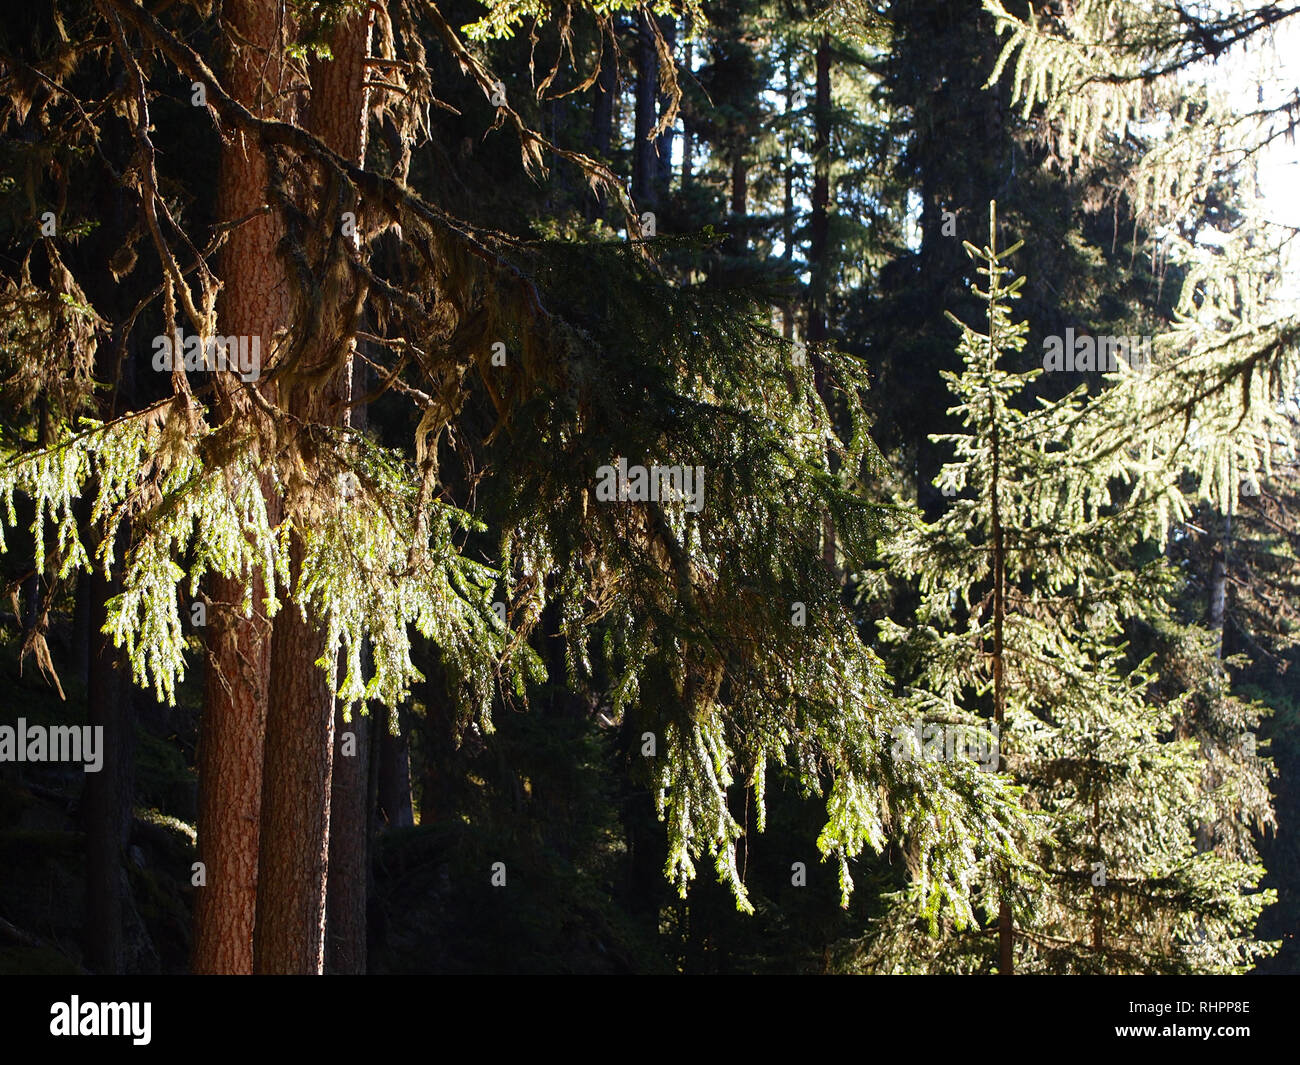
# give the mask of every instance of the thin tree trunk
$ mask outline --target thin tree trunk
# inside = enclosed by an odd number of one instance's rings
[[[1094,889],[1093,898],[1093,914],[1092,947],[1093,951],[1099,954],[1102,949],[1104,924],[1101,897]],[[1095,859],[1104,863],[1101,844],[1100,807],[1100,797],[1099,792],[1093,792],[1092,817],[1093,839]]]
[[[650,14],[642,11],[638,25],[637,69],[635,90],[636,100],[634,128],[632,197],[639,208],[653,208],[656,204],[654,176],[656,171],[655,142],[649,137],[657,122],[658,76],[658,58]]]
[[[252,581],[253,617],[243,617],[244,580],[216,576],[207,581],[208,610],[205,697],[200,733],[198,843],[206,883],[196,889],[192,967],[196,973],[247,973],[252,972],[264,737],[270,662],[270,624],[264,613],[265,584],[259,576]],[[223,294],[218,308],[222,334],[258,336],[264,349],[288,322],[290,306],[287,278],[277,250],[285,232],[277,212],[261,211],[267,201],[268,167],[259,145],[245,137],[237,137],[223,147],[218,187],[219,218],[247,220],[233,230],[222,253]],[[222,14],[235,48],[227,64],[227,88],[237,100],[259,116],[285,119],[291,115],[277,6],[250,0],[227,0]],[[224,418],[245,415],[247,403],[217,377],[218,402]],[[263,484],[270,520],[277,521],[279,509],[267,479]]]
[[[91,598],[93,594],[90,575],[83,571],[78,573],[74,594],[73,621],[72,656],[76,665],[77,675],[83,687],[89,689],[91,670],[90,666],[93,655],[95,639],[92,624]],[[83,495],[82,503],[87,504],[81,507],[79,520],[84,528],[88,520],[90,511],[89,502]]]
[[[613,38],[617,25],[616,16],[611,16],[609,33],[602,33],[600,40],[600,70],[597,78],[592,113],[592,143],[598,158],[607,159],[611,153],[618,86],[616,45]]]
[[[993,657],[994,719],[998,737],[1002,736],[1005,709],[1004,636],[1006,577],[1005,561],[1006,555],[1005,539],[1000,510],[1001,444],[998,419],[995,411],[991,411],[992,436],[991,447],[990,519],[992,535],[994,648]],[[1004,899],[999,903],[998,926],[999,952],[999,973],[1008,975],[1014,973],[1014,931],[1009,903]],[[990,210],[990,249],[996,248],[996,218]],[[990,343],[996,350],[997,338],[990,336]]]
[[[1221,659],[1224,653],[1228,572],[1228,556],[1230,549],[1231,527],[1231,514],[1225,518],[1224,534],[1213,553],[1209,587],[1208,617],[1209,627],[1216,639],[1216,653]]]
[[[367,900],[374,804],[371,785],[371,746],[374,730],[372,718],[354,709],[351,722],[345,722],[341,705],[336,709],[335,732],[340,739],[336,746],[331,790],[328,870],[326,906],[326,973],[364,975],[367,967]],[[361,397],[367,393],[366,363],[354,359],[352,395]],[[352,427],[362,429],[367,421],[366,407],[362,404],[351,409]],[[355,744],[350,752],[343,747],[343,738],[351,733]],[[370,655],[363,654],[364,667],[370,669]]]
[[[681,188],[684,192],[693,185],[693,163],[694,127],[689,100],[684,100],[682,106],[683,143],[681,167]],[[683,76],[688,79],[694,78],[693,66],[694,62],[693,21],[688,14],[685,21],[684,36]]]
[[[831,110],[831,41],[828,32],[823,32],[819,39],[815,60],[814,145],[813,160],[814,176],[811,207],[809,253],[810,280],[806,332],[808,343],[813,346],[812,357],[816,389],[834,417],[833,398],[827,385],[822,352],[815,347],[828,340],[827,297],[829,284],[828,241],[829,234]],[[823,513],[823,561],[832,574],[839,576],[836,532],[830,513]]]
[[[795,140],[793,127],[794,91],[791,52],[787,49],[783,58],[783,68],[785,91],[786,139],[782,170],[783,180],[783,219],[782,224],[783,260],[787,269],[793,272],[793,253],[795,221],[793,149]],[[794,315],[791,300],[786,300],[781,306],[783,338],[788,341],[794,338]]]
[[[819,41],[815,57],[816,75],[814,113],[813,187],[811,205],[809,255],[810,281],[807,332],[809,342],[815,344],[825,342],[828,334],[827,311],[828,265],[830,144],[831,130],[831,44],[829,34],[823,33]],[[819,389],[824,386],[819,374]]]
[[[107,601],[121,590],[120,566],[115,566],[110,580],[97,566],[87,577],[91,631],[89,662],[88,720],[91,727],[103,727],[100,753],[102,760],[100,771],[86,774],[84,795],[87,869],[87,965],[100,974],[122,974],[125,970],[125,948],[123,936],[124,893],[127,885],[122,857],[128,840],[132,807],[134,732],[130,687],[125,683],[113,639],[101,631],[107,620]],[[119,543],[114,557],[122,559],[126,544]]]
[[[669,127],[655,140],[655,150],[657,155],[655,176],[656,198],[661,204],[665,201],[671,190],[672,176],[672,158],[675,135],[673,128]],[[670,54],[674,54],[677,38],[677,23],[675,17],[668,15],[658,17],[659,30],[667,45]],[[659,114],[661,119],[666,110],[668,97],[661,96],[659,100]]]
[[[746,155],[746,140],[738,137],[732,146],[730,203],[729,207],[731,231],[728,243],[734,254],[744,254],[747,247],[745,231],[747,215],[747,202],[749,162]]]
[[[389,828],[410,827],[414,825],[414,816],[410,775],[409,734],[407,728],[402,728],[395,736],[388,727],[380,730],[379,744],[380,748],[377,786],[379,810]]]

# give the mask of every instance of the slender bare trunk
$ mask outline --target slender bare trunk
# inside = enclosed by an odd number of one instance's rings
[[[785,88],[785,114],[787,122],[785,153],[782,169],[783,175],[783,219],[782,223],[783,259],[787,269],[793,274],[793,249],[795,234],[794,174],[793,151],[795,140],[793,124],[794,100],[793,67],[791,53],[787,50],[784,56],[783,69]],[[781,306],[783,338],[791,341],[794,336],[794,313],[791,301],[787,300]]]
[[[371,745],[375,736],[374,721],[354,708],[350,721],[344,721],[341,703],[335,712],[335,759],[331,786],[328,869],[326,904],[326,945],[325,972],[336,974],[365,974],[367,966],[367,903],[370,869],[370,848],[375,806],[373,794]],[[366,395],[366,364],[361,360],[353,360],[353,396]],[[359,429],[366,423],[366,408],[360,405],[352,410],[352,425]],[[369,654],[362,657],[366,668],[370,667]]]
[[[378,753],[378,778],[376,782],[379,811],[388,827],[392,828],[411,827],[414,823],[410,770],[409,733],[405,727],[396,735],[376,722],[377,739],[380,749]]]
[[[692,109],[688,100],[683,102],[682,109],[683,142],[681,168],[681,189],[685,191],[691,187],[694,179],[693,171],[694,125]],[[684,32],[683,78],[689,79],[693,77],[694,55],[694,46],[692,38],[693,28],[693,21],[688,14],[685,21]]]
[[[656,162],[655,181],[657,198],[662,204],[671,190],[673,144],[675,137],[674,130],[670,126],[655,140]],[[658,17],[658,26],[668,48],[669,54],[674,54],[677,40],[677,23],[675,17],[668,15]],[[662,95],[659,99],[659,117],[665,113],[668,98]]]
[[[612,147],[618,88],[617,51],[612,35],[616,32],[617,23],[616,16],[612,16],[608,34],[602,33],[599,44],[600,52],[600,70],[596,82],[592,113],[592,145],[598,157],[605,159],[609,157]]]
[[[1226,631],[1226,616],[1228,573],[1228,563],[1231,535],[1231,514],[1225,520],[1224,534],[1214,551],[1211,569],[1209,591],[1208,616],[1209,627],[1216,639],[1216,652],[1219,658],[1223,657]]]
[[[818,344],[827,340],[828,239],[829,235],[831,104],[831,44],[829,34],[823,33],[819,41],[815,57],[816,77],[814,109],[814,139],[813,160],[814,176],[811,203],[809,255],[810,279],[807,332],[809,343]]]
[[[1006,549],[1000,507],[1001,451],[1000,427],[996,411],[990,410],[990,420],[992,428],[991,451],[990,517],[992,537],[993,625],[993,655],[994,719],[998,737],[1002,737],[1006,701],[1004,663],[1004,637],[1006,578]],[[999,969],[1000,974],[1014,974],[1014,931],[1010,906],[1005,898],[1000,902],[998,915]],[[995,218],[991,208],[989,247],[995,250],[997,237]],[[996,351],[997,338],[990,336],[990,343]],[[990,314],[990,334],[993,328]]]
[[[806,333],[809,345],[822,345],[828,339],[827,296],[829,285],[829,246],[830,162],[832,114],[831,109],[831,39],[824,31],[819,39],[815,60],[816,76],[814,111],[814,177],[811,204],[809,259],[810,278]],[[837,535],[830,513],[823,512],[823,561],[832,574],[840,578],[837,556]],[[814,347],[812,354],[816,388],[834,417],[834,401],[826,379],[822,352]]]
[[[91,727],[102,727],[101,770],[86,775],[84,798],[87,851],[87,963],[96,973],[119,974],[125,970],[125,947],[123,937],[123,904],[127,885],[123,857],[131,824],[133,771],[134,725],[131,709],[132,690],[124,679],[119,653],[102,629],[107,620],[107,600],[120,590],[120,570],[117,566],[109,579],[97,567],[87,578],[91,627],[88,698],[88,720]],[[120,542],[114,556],[122,559],[126,545]]]
[[[634,125],[632,196],[638,207],[656,207],[655,174],[656,170],[655,143],[650,137],[657,120],[658,57],[649,12],[642,12],[639,17],[636,82],[635,86],[636,102]]]

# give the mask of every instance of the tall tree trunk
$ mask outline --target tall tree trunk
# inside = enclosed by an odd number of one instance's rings
[[[655,194],[659,203],[664,203],[671,190],[673,145],[675,134],[671,125],[655,140],[655,150],[657,155],[655,177]],[[658,16],[658,26],[668,48],[669,54],[674,54],[677,38],[677,23],[675,17],[668,15]],[[662,118],[667,108],[668,96],[660,96],[659,101],[659,117]]]
[[[832,116],[831,109],[831,43],[829,34],[823,33],[819,40],[815,60],[816,72],[814,114],[813,187],[811,201],[809,252],[810,281],[808,311],[807,336],[810,343],[823,343],[828,337],[827,311],[828,265],[830,146]]]
[[[1103,946],[1104,918],[1101,896],[1094,889],[1092,901],[1093,915],[1092,940],[1093,952],[1100,953]],[[1092,820],[1094,860],[1102,863],[1103,874],[1105,869],[1101,838],[1100,799],[1100,791],[1094,791],[1092,806]]]
[[[992,661],[993,675],[994,719],[998,737],[1002,736],[1005,708],[1004,639],[1006,581],[1006,548],[1000,508],[1001,452],[1000,426],[995,416],[992,420],[990,503],[990,518],[992,538],[993,653]],[[1014,973],[1014,931],[1009,903],[1004,899],[1000,902],[998,915],[999,973],[1007,975]],[[995,250],[997,237],[995,218],[991,207],[989,247]],[[990,343],[996,342],[991,336]]]
[[[324,646],[323,631],[294,605],[287,605],[275,618],[272,637],[272,670],[266,732],[259,880],[257,898],[254,967],[259,974],[319,974],[323,970],[326,890],[334,732],[334,701],[323,672],[315,663]],[[296,534],[291,545],[291,579],[297,586],[304,546]]]
[[[683,142],[681,168],[681,187],[684,192],[693,185],[693,168],[692,161],[694,145],[694,126],[691,107],[688,100],[684,100],[682,106]],[[693,67],[694,63],[693,20],[687,15],[684,30],[684,52],[682,69],[687,80],[694,77]]]
[[[650,13],[642,11],[638,23],[638,41],[636,70],[632,192],[633,199],[639,208],[654,208],[657,203],[654,177],[656,172],[655,143],[650,136],[657,122],[658,78],[658,59]]]
[[[787,270],[793,275],[793,248],[795,236],[794,167],[793,160],[795,139],[794,130],[794,104],[795,96],[791,50],[787,48],[783,57],[783,69],[785,92],[786,142],[783,146],[785,153],[782,167],[783,185],[783,218],[782,223],[783,261]],[[794,315],[792,303],[788,298],[781,306],[783,338],[788,341],[794,338]]]
[[[323,627],[289,604],[275,617],[264,763],[265,776],[254,953],[255,970],[260,973],[318,974],[323,971],[335,726],[334,698],[317,664],[326,651]],[[341,22],[331,41],[332,60],[314,60],[310,70],[311,102],[306,127],[342,157],[360,163],[365,154],[367,93],[365,79],[373,13],[368,9]],[[302,314],[318,318],[319,335],[300,356],[307,367],[316,369],[335,356],[337,341],[346,353],[331,383],[316,394],[304,383],[281,399],[292,415],[305,425],[345,423],[351,398],[351,351],[356,329],[354,294],[344,282],[338,286],[333,307],[301,307]],[[290,577],[296,591],[304,552],[301,529],[292,531],[290,543]],[[289,520],[294,520],[292,497],[288,502]]]
[[[602,159],[608,159],[612,149],[618,87],[617,52],[614,36],[617,31],[617,16],[611,16],[610,29],[600,37],[600,70],[597,78],[592,113],[592,144],[597,156]]]
[[[828,32],[823,32],[819,39],[815,59],[814,143],[813,160],[814,177],[811,204],[809,251],[808,255],[810,278],[806,333],[808,343],[813,346],[812,356],[816,389],[834,417],[833,399],[827,386],[822,353],[814,346],[825,343],[829,336],[827,314],[829,279],[828,247],[829,227],[831,126],[831,40]],[[838,574],[836,530],[829,513],[823,513],[823,561],[832,573]]]
[[[749,161],[746,154],[747,142],[744,137],[737,137],[733,143],[731,152],[730,197],[729,210],[731,231],[728,241],[728,246],[734,254],[743,255],[747,247],[746,228]]]
[[[123,904],[127,884],[123,856],[128,839],[132,812],[134,733],[130,686],[125,682],[118,654],[111,637],[101,632],[107,620],[107,601],[121,590],[120,565],[115,565],[109,580],[97,566],[87,577],[91,631],[89,663],[88,720],[91,727],[102,727],[101,770],[86,774],[84,795],[87,873],[87,963],[93,971],[103,974],[119,974],[125,971],[125,949],[123,935]],[[120,541],[114,556],[120,561],[127,545]]]
[[[379,812],[387,826],[391,828],[410,827],[414,825],[414,815],[410,773],[409,724],[402,722],[398,733],[394,735],[389,727],[377,728],[379,734],[378,779],[376,783]]]
[[[77,669],[77,676],[83,687],[89,689],[92,659],[95,653],[95,636],[92,626],[91,598],[95,593],[91,585],[90,575],[82,571],[78,573],[74,594],[72,648],[72,657]],[[83,495],[81,514],[80,520],[84,528],[88,520],[90,510],[87,499]]]
[[[259,576],[252,581],[253,617],[243,617],[244,580],[217,576],[208,581],[207,655],[204,707],[200,732],[198,844],[206,882],[196,893],[192,966],[196,973],[247,973],[252,972],[265,723],[270,664],[270,624],[264,613],[265,584]],[[218,216],[226,220],[247,219],[232,231],[222,254],[223,293],[218,308],[222,334],[256,336],[267,350],[277,330],[289,324],[289,284],[277,250],[285,232],[277,212],[265,210],[269,171],[259,145],[242,136],[223,146],[218,187]],[[233,43],[227,66],[227,90],[243,105],[260,117],[287,119],[291,116],[278,7],[254,0],[227,0],[222,13]],[[224,418],[246,415],[248,403],[217,376],[218,402]],[[278,520],[278,505],[264,481],[270,520]]]
[[[600,67],[595,84],[592,104],[589,140],[592,156],[605,161],[609,160],[612,150],[618,88],[617,51],[615,38],[618,24],[617,15],[610,15],[607,29],[603,25],[596,45]],[[588,195],[584,201],[584,214],[588,221],[595,221],[600,215],[600,202],[596,195]]]
[[[1228,574],[1228,558],[1230,549],[1231,529],[1231,514],[1225,518],[1224,533],[1213,553],[1209,586],[1208,619],[1209,628],[1216,638],[1216,652],[1218,657],[1222,658],[1224,652]]]
[[[374,729],[371,717],[353,710],[351,722],[344,721],[341,703],[335,715],[335,759],[331,785],[326,918],[326,946],[325,971],[334,974],[365,974],[367,960],[367,901],[374,804],[371,785],[371,746]],[[354,359],[352,395],[359,397],[367,393],[366,363]],[[351,421],[354,427],[361,430],[368,421],[364,404],[352,408]],[[343,746],[349,732],[353,739],[349,749]],[[369,654],[362,655],[366,669],[370,668]]]
[[[254,616],[246,620],[238,613],[245,588],[242,581],[217,577],[208,581],[207,670],[199,746],[198,854],[205,881],[196,891],[192,969],[199,974],[251,974],[257,884],[263,754],[270,659],[270,624],[261,606],[266,584],[259,578],[253,582]]]

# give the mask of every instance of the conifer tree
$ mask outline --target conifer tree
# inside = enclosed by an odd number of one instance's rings
[[[986,287],[974,289],[987,308],[983,331],[960,322],[963,373],[947,376],[964,432],[940,436],[955,452],[936,482],[952,503],[932,524],[918,521],[881,551],[891,569],[917,582],[922,598],[913,629],[886,620],[881,635],[917,664],[911,696],[914,713],[948,728],[981,724],[993,728],[1004,770],[1022,789],[1039,831],[1023,842],[1033,861],[1017,869],[991,865],[977,872],[986,919],[997,922],[997,970],[1041,972],[1241,971],[1262,948],[1249,935],[1266,895],[1250,894],[1263,870],[1238,856],[1196,851],[1196,827],[1220,792],[1202,779],[1203,762],[1196,742],[1179,734],[1184,697],[1160,700],[1152,692],[1151,661],[1132,663],[1121,634],[1124,618],[1162,618],[1172,577],[1159,556],[1138,564],[1144,528],[1095,475],[1074,431],[1087,400],[1082,388],[1055,402],[1026,403],[1026,391],[1041,370],[1013,374],[1000,366],[1023,347],[1027,327],[1009,312],[1025,279],[1008,280],[1007,258],[1021,245],[999,250],[995,208],[990,208],[990,239],[983,249],[966,246]],[[983,971],[993,966],[991,937],[946,927],[936,948],[910,920],[886,930],[870,949],[871,966],[911,967],[926,957],[934,971]],[[1251,778],[1249,768],[1230,765],[1222,771],[1239,787]],[[1267,798],[1254,790],[1254,809],[1267,817]],[[900,756],[918,756],[904,743]]]

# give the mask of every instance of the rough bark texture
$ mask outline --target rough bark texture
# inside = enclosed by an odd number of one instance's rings
[[[330,824],[326,913],[326,948],[325,971],[335,974],[364,974],[366,970],[367,927],[366,923],[370,841],[370,768],[371,720],[354,712],[350,722],[343,721],[341,706],[336,713],[335,725],[336,745],[330,804]],[[344,755],[342,748],[344,737],[350,733],[356,740],[351,755]]]
[[[196,973],[251,973],[257,883],[263,747],[270,659],[270,625],[261,606],[266,590],[260,578],[253,583],[253,617],[242,617],[245,581],[218,577],[208,581],[207,671],[199,757],[199,856],[205,867],[207,885],[196,889],[193,966]],[[239,136],[223,148],[218,191],[219,218],[233,220],[253,216],[233,230],[220,258],[224,288],[218,310],[221,334],[259,336],[264,355],[277,331],[287,325],[291,298],[278,246],[285,232],[276,212],[258,213],[267,201],[268,168],[259,146]],[[283,90],[286,75],[279,38],[278,7],[253,0],[228,0],[222,14],[234,45],[227,64],[227,90],[246,107],[264,117],[288,118],[290,105]],[[239,416],[235,397],[218,378],[219,397],[225,417]],[[268,494],[268,506],[275,521],[277,509]]]
[[[266,733],[259,884],[257,899],[254,967],[259,974],[317,974],[323,970],[324,928],[334,730],[334,701],[313,653],[324,645],[320,628],[304,618],[296,606],[288,606],[275,617],[272,641],[272,671]],[[291,546],[291,575],[296,582],[302,551],[300,541]]]
[[[199,751],[198,856],[204,867],[205,885],[196,888],[193,970],[201,974],[252,972],[252,942],[258,874],[259,827],[267,686],[270,658],[270,623],[259,603],[266,587],[260,579],[254,582],[254,618],[244,620],[238,612],[244,589],[242,581],[218,578],[208,582],[208,661]]]
[[[265,780],[254,958],[256,972],[313,974],[323,972],[335,727],[335,702],[317,662],[325,652],[324,629],[293,606],[276,615],[272,640],[272,661],[264,762]],[[311,95],[307,128],[338,154],[359,163],[365,152],[367,90],[364,86],[372,17],[367,11],[342,23],[331,41],[333,60],[313,62],[310,73]],[[334,306],[300,308],[303,316],[318,316],[319,338],[301,355],[304,367],[314,371],[335,357],[335,341],[344,337],[343,354],[331,384],[317,392],[302,382],[281,401],[301,424],[342,424],[350,401],[353,294],[343,282],[333,290]],[[297,531],[291,538],[291,580],[296,589],[304,547]],[[292,497],[287,505],[291,519],[295,504]],[[364,920],[360,950],[364,954]]]

